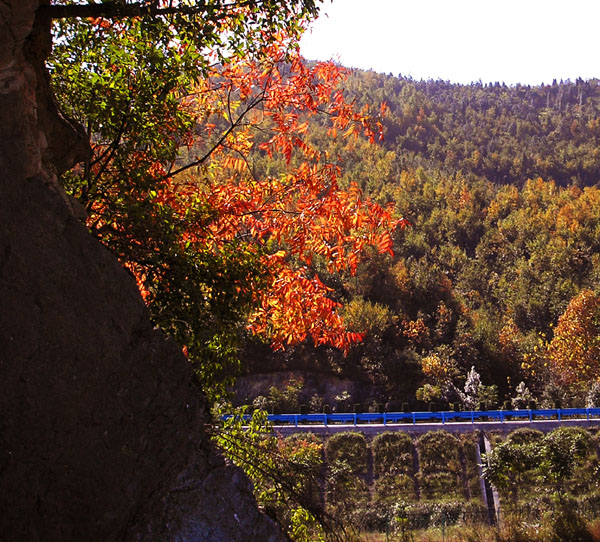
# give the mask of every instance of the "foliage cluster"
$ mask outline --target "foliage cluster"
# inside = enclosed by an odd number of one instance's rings
[[[588,522],[600,512],[600,501],[593,473],[597,459],[594,445],[588,446],[598,436],[579,429],[562,429],[546,435],[537,430],[521,429],[511,432],[504,441],[496,434],[494,452],[503,443],[522,450],[519,461],[528,462],[520,467],[515,464],[508,468],[518,479],[517,484],[519,492],[516,506],[510,506],[510,500],[503,502],[500,525],[496,527],[487,527],[487,512],[480,501],[427,501],[422,498],[398,499],[392,514],[395,537],[400,540],[456,540],[521,542],[578,540],[587,541],[598,540],[593,536],[594,524]],[[460,440],[466,458],[469,454],[466,444],[471,443],[473,453],[477,438],[477,434],[462,434]],[[534,457],[526,456],[529,450],[549,448]],[[543,487],[550,473],[556,467],[555,476],[550,484]],[[510,498],[510,494],[503,492],[504,498]],[[565,464],[571,465],[567,470],[563,468]],[[455,522],[461,526],[452,527]],[[560,485],[561,491],[555,491]]]
[[[398,501],[394,507],[394,519],[393,526],[395,533],[415,531],[449,526],[459,524],[468,524],[486,522],[487,511],[482,502],[470,501],[420,502]]]
[[[373,455],[374,469],[374,475],[378,477],[393,474],[403,473],[407,474],[413,472],[413,456],[414,450],[412,440],[407,433],[399,432],[384,432],[377,435],[373,440],[371,446]]]
[[[184,345],[213,399],[224,393],[224,385],[235,372],[238,346],[249,332],[279,348],[311,343],[324,354],[330,369],[372,382],[381,399],[412,399],[419,385],[427,397],[446,400],[464,385],[464,404],[514,395],[515,406],[529,400],[528,387],[539,397],[560,385],[596,400],[591,382],[600,380],[599,211],[600,86],[594,81],[545,85],[540,87],[460,86],[355,72],[340,91],[345,71],[332,63],[308,64],[299,57],[296,40],[307,20],[318,12],[312,0],[234,2],[216,0],[194,6],[148,2],[86,5],[45,6],[40,13],[54,19],[55,48],[48,64],[62,110],[85,126],[93,153],[89,160],[61,176],[64,187],[86,208],[88,229],[115,253],[136,278],[155,322]],[[264,420],[258,411],[248,432],[234,416],[215,438],[233,461],[243,466],[255,483],[262,506],[298,540],[324,536],[318,524],[323,448],[315,439],[278,440],[262,435]],[[508,442],[493,449],[488,475],[513,491],[520,476],[535,475],[558,486],[572,475],[587,448],[582,434],[557,432],[531,442]],[[353,523],[360,514],[355,504],[368,499],[368,447],[364,439],[344,434],[327,442],[327,500],[334,515]],[[437,500],[461,487],[459,441],[442,433],[420,437],[418,444],[421,496]],[[387,449],[407,443],[377,443],[377,468],[398,478],[378,491],[407,491],[410,472],[391,465]],[[266,401],[289,410],[297,409],[298,385],[292,382],[282,393],[272,388]],[[360,105],[382,103],[378,120]],[[381,132],[387,136],[384,145],[368,146]],[[397,226],[413,226],[393,235]],[[563,513],[564,526],[574,521]]]
[[[195,5],[149,6],[131,14],[112,10],[112,4],[97,4],[98,17],[69,20],[81,5],[65,11],[48,9],[55,17],[55,47],[48,63],[54,88],[63,109],[86,127],[92,152],[89,160],[61,176],[65,189],[85,207],[88,228],[134,275],[155,322],[180,342],[198,370],[212,399],[219,397],[235,369],[238,343],[248,331],[279,348],[307,340],[345,350],[362,336],[346,329],[334,291],[320,280],[324,273],[355,272],[361,253],[369,247],[391,254],[391,231],[400,224],[390,205],[383,207],[366,197],[357,186],[339,187],[340,167],[306,137],[308,124],[321,114],[348,138],[363,135],[373,141],[381,126],[366,110],[357,111],[338,89],[345,71],[331,62],[307,65],[298,54],[297,39],[308,18],[317,12],[312,0],[229,2],[216,1]],[[270,160],[280,165],[279,169],[265,165]]]
[[[384,432],[369,442],[360,433],[337,433],[323,443],[305,433],[281,441],[274,457],[292,456],[286,461],[277,460],[288,483],[289,474],[293,473],[294,499],[300,498],[307,513],[314,509],[315,518],[324,519],[329,526],[343,526],[346,537],[369,529],[409,534],[436,527],[487,522],[487,512],[481,499],[475,450],[477,435],[473,433],[457,436],[442,432],[432,432],[416,438],[402,432]],[[503,510],[503,526],[512,521],[514,526],[506,540],[514,540],[520,531],[516,526],[537,522],[536,531],[548,537],[566,525],[582,525],[580,516],[574,524],[566,512],[576,498],[578,512],[594,514],[600,511],[600,500],[597,496],[596,478],[589,475],[599,470],[595,450],[598,438],[580,429],[562,428],[546,435],[532,429],[522,429],[512,432],[505,441],[499,439],[488,459],[486,475],[506,476],[510,483],[495,482],[505,499]],[[290,497],[283,498],[276,484],[266,482],[259,470],[257,490],[265,510],[290,522]],[[257,455],[260,444],[252,437],[242,448]],[[419,472],[414,472],[413,449],[419,457]],[[295,462],[303,465],[302,469],[292,466]],[[264,434],[259,440],[273,438]],[[297,504],[291,510],[301,510]]]
[[[325,455],[327,463],[326,495],[327,509],[341,524],[352,530],[359,530],[364,525],[367,514],[368,516],[369,491],[366,479],[367,473],[368,450],[366,438],[361,433],[347,432],[336,434],[329,438],[325,446]]]
[[[259,409],[266,410],[271,413],[294,413],[299,412],[300,408],[299,398],[303,387],[303,379],[299,378],[292,378],[286,382],[282,389],[276,386],[272,386],[269,390],[268,396],[257,396],[253,402],[253,407]]]
[[[330,437],[327,441],[325,449],[328,464],[343,463],[347,464],[351,472],[355,475],[365,477],[367,473],[368,459],[368,448],[366,439],[362,433],[350,432],[338,433]]]
[[[412,440],[409,435],[403,432],[383,432],[376,436],[371,443],[371,448],[373,457],[374,491],[374,499],[378,502],[378,506],[383,506],[387,509],[398,501],[410,501],[416,497],[414,475],[414,448]]]
[[[587,473],[597,470],[598,459],[592,445],[592,438],[588,432],[583,429],[574,427],[562,427],[544,435],[538,431],[527,429],[514,432],[506,441],[496,445],[484,459],[484,475],[502,494],[511,508],[516,511],[522,497],[520,492],[529,492],[528,497],[540,496],[539,488],[545,488],[547,492],[555,492],[559,499],[567,496],[567,490],[580,494],[593,490],[593,482]]]
[[[460,523],[456,525],[432,527],[422,531],[395,532],[393,537],[383,534],[363,538],[361,542],[381,542],[410,540],[412,542],[546,542],[557,539],[553,538],[554,531],[552,522],[519,524],[513,523],[511,518],[507,518],[507,522],[499,526],[492,526],[477,522]],[[586,527],[587,533],[579,533],[588,537],[578,539],[586,542],[599,542],[597,521],[588,521]],[[567,535],[560,539],[561,542],[577,540]],[[574,528],[571,532],[575,532]]]
[[[600,175],[600,157],[596,151],[599,145],[600,91],[597,80],[559,81],[537,86],[473,83],[469,85],[459,85],[441,81],[418,81],[405,77],[355,71],[346,89],[362,103],[386,102],[390,112],[385,121],[386,149],[396,154],[397,163],[401,169],[432,168],[451,174],[457,171],[487,179],[498,184],[522,184],[528,179],[539,177],[554,179],[562,186],[576,183],[583,187],[596,184]]]
[[[599,296],[594,291],[598,282],[600,243],[596,226],[600,207],[600,192],[597,187],[561,188],[554,183],[538,180],[526,182],[522,188],[511,186],[496,187],[482,180],[468,180],[459,174],[450,177],[423,171],[401,173],[397,181],[390,179],[380,185],[413,225],[394,237],[394,257],[377,255],[359,265],[356,277],[348,277],[335,288],[352,303],[355,298],[386,308],[386,319],[377,319],[377,334],[368,333],[362,343],[352,347],[346,359],[332,352],[297,350],[297,363],[310,368],[310,359],[328,362],[331,371],[372,384],[361,388],[372,395],[353,398],[354,402],[401,400],[414,406],[417,389],[422,388],[421,399],[450,403],[461,401],[455,391],[464,389],[468,372],[474,367],[485,387],[498,386],[476,400],[496,405],[520,395],[516,388],[522,381],[531,393],[522,408],[533,398],[550,406],[584,406],[586,391],[598,377],[598,356],[594,356],[595,322]],[[249,372],[258,365],[255,360],[246,358]],[[564,390],[564,398],[552,397],[552,390]],[[294,352],[285,363],[294,367]]]
[[[278,521],[295,542],[306,542],[324,539],[325,531],[336,532],[335,526],[330,524],[321,504],[321,488],[323,484],[323,444],[312,434],[292,436],[286,439],[280,439],[272,434],[264,411],[255,410],[249,424],[242,419],[243,411],[225,421],[223,427],[213,435],[213,439],[226,457],[244,470],[253,483],[257,501],[266,513]]]
[[[375,392],[355,402],[413,400],[419,387],[424,398],[449,402],[452,390],[461,389],[471,367],[505,399],[523,379],[538,397],[547,385],[600,378],[595,353],[599,238],[596,140],[600,135],[598,84],[580,81],[532,88],[418,82],[355,70],[344,83],[344,70],[332,64],[306,64],[298,55],[295,41],[305,22],[317,12],[314,2],[249,2],[239,6],[217,1],[184,12],[115,17],[109,5],[96,7],[99,16],[72,22],[55,9],[55,46],[48,65],[62,109],[86,126],[93,152],[89,161],[61,177],[66,189],[86,207],[88,228],[136,275],[155,322],[184,344],[212,396],[218,397],[235,371],[239,341],[249,341],[247,330],[279,347],[314,342],[317,350],[301,346],[296,357],[312,357],[328,343],[338,348],[322,354],[331,370],[372,382]],[[377,120],[361,106],[384,103]],[[367,143],[381,131],[387,137],[378,147]],[[248,372],[258,369],[261,361],[246,358]],[[413,226],[392,236],[396,224]]]
[[[422,497],[432,500],[438,500],[458,498],[463,494],[461,489],[462,483],[460,476],[462,470],[459,458],[459,442],[455,436],[445,431],[436,431],[424,434],[417,441],[417,446],[420,470],[419,475],[419,481]]]
[[[326,495],[329,510],[342,521],[360,531],[367,529],[389,530],[403,524],[406,529],[424,528],[444,521],[448,524],[458,521],[479,520],[485,515],[480,499],[476,464],[474,451],[476,443],[472,438],[457,439],[447,432],[430,432],[416,439],[404,432],[383,432],[368,443],[361,433],[342,433],[334,435],[325,443],[328,491]],[[342,497],[350,502],[350,506],[344,507],[336,501],[333,507],[330,500]],[[459,457],[461,452],[469,459],[462,462]],[[474,471],[475,481],[470,480]],[[415,461],[415,454],[419,457],[420,461]],[[367,468],[372,461],[372,469]]]

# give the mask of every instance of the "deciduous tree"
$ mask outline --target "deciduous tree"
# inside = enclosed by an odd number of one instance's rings
[[[391,254],[391,233],[402,220],[394,216],[392,207],[383,207],[365,198],[355,184],[343,191],[339,186],[340,167],[305,138],[309,120],[317,114],[327,115],[332,129],[349,137],[379,138],[381,125],[364,110],[357,112],[338,87],[345,72],[331,62],[306,66],[295,47],[295,37],[305,15],[315,12],[313,2],[291,2],[279,10],[274,2],[215,2],[204,6],[210,15],[205,25],[182,3],[177,13],[164,6],[139,5],[140,14],[129,15],[130,4],[115,16],[112,4],[92,19],[58,25],[54,55],[49,63],[57,95],[67,112],[87,127],[94,154],[91,160],[63,177],[66,189],[86,206],[90,230],[133,272],[156,323],[176,337],[199,367],[210,391],[229,374],[242,324],[279,348],[308,339],[345,349],[362,337],[345,329],[338,302],[316,272],[320,265],[332,272],[355,271],[362,251],[370,245]],[[272,173],[257,170],[252,158],[260,153],[279,160],[286,169]],[[205,40],[192,32],[204,28]],[[49,10],[57,16],[73,13]]]
[[[566,384],[577,382],[583,382],[600,378],[600,297],[590,290],[584,289],[571,300],[566,310],[560,317],[556,326],[553,337],[547,347],[547,356],[551,371],[558,380]]]

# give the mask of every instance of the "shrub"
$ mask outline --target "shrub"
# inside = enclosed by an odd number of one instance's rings
[[[316,393],[310,398],[309,405],[309,411],[312,413],[318,413],[322,412],[323,408],[323,397]]]
[[[336,412],[348,412],[348,407],[351,396],[347,390],[343,390],[340,394],[335,396],[334,398],[336,402],[335,409]]]
[[[487,510],[482,503],[470,501],[469,502],[457,501],[430,503],[413,503],[409,501],[399,501],[393,508],[394,517],[398,520],[397,523],[398,527],[406,529],[427,529],[431,527],[436,527],[452,525],[463,522],[480,521],[487,519]],[[396,533],[400,529],[395,529]]]
[[[562,408],[568,404],[568,394],[564,388],[556,383],[551,381],[543,388],[541,399],[541,408]]]
[[[480,385],[478,392],[478,399],[480,403],[483,402],[486,404],[486,409],[490,409],[498,407],[498,389],[496,385],[484,386],[486,385]]]
[[[390,505],[400,500],[413,500],[415,497],[415,490],[414,481],[408,474],[398,474],[394,475],[388,474],[375,480],[375,500],[380,504]]]
[[[565,500],[557,506],[552,516],[552,525],[551,542],[594,542],[594,539],[588,530],[585,521],[578,512],[575,502]]]
[[[349,432],[334,434],[328,439],[325,449],[327,464],[326,498],[328,511],[339,521],[346,526],[361,529],[366,521],[370,509],[369,502],[369,489],[363,478],[367,473],[367,459],[368,451],[366,439],[361,433]]]
[[[511,401],[513,409],[523,409],[527,408],[529,403],[533,398],[532,394],[526,386],[524,382],[520,382],[515,391],[515,396]]]
[[[426,403],[431,403],[433,400],[440,399],[442,395],[441,387],[436,386],[426,383],[422,387],[418,388],[416,392],[416,396],[417,400],[422,401]]]
[[[507,439],[510,443],[518,445],[530,444],[536,442],[544,436],[543,432],[536,429],[526,428],[520,428],[513,431],[508,435]]]
[[[460,469],[458,458],[458,451],[459,443],[458,439],[448,432],[443,431],[427,432],[419,438],[417,442],[420,470],[424,473],[443,471],[450,471],[458,473]]]
[[[346,432],[333,435],[328,440],[326,446],[326,455],[328,463],[332,464],[336,462],[346,463],[354,475],[366,475],[367,467],[367,457],[368,453],[366,440],[363,434],[354,432]]]
[[[296,413],[299,409],[299,397],[304,384],[303,378],[292,378],[284,385],[283,390],[273,386],[269,389],[269,394],[267,401],[270,408],[274,414],[283,413]]]
[[[290,478],[296,494],[304,506],[309,505],[312,510],[320,508],[320,486],[322,482],[323,454],[323,444],[320,438],[310,432],[292,435],[284,439],[278,439],[278,448],[281,455],[286,458],[286,471],[281,474]]]
[[[474,410],[478,404],[478,398],[481,381],[479,373],[476,371],[473,365],[467,376],[464,388],[464,394],[461,395],[466,409],[470,410]]]
[[[419,480],[421,493],[421,497],[430,500],[444,500],[460,498],[461,494],[457,473],[451,472],[428,472],[427,474],[421,473],[419,476]]]
[[[391,475],[398,474],[412,474],[413,470],[413,446],[412,441],[407,433],[399,432],[387,432],[381,433],[374,438],[372,444],[374,471],[375,476]]]
[[[553,481],[559,485],[562,481],[571,476],[576,468],[588,454],[591,442],[590,435],[584,429],[576,427],[560,427],[545,435],[542,449],[543,460],[540,466],[544,478]]]
[[[363,527],[370,508],[369,503],[369,492],[366,482],[356,475],[354,470],[346,460],[337,458],[331,461],[328,453],[328,462],[326,486],[326,496],[327,510],[335,519],[346,527],[358,529]]]
[[[586,408],[596,408],[600,407],[600,381],[594,381],[586,397]]]
[[[253,401],[252,406],[254,410],[262,410],[267,411],[271,408],[270,407],[267,397],[266,397],[262,395],[258,395]]]
[[[510,504],[514,511],[523,506],[519,502],[519,496],[522,501],[524,496],[535,492],[540,485],[540,479],[548,490],[563,491],[565,481],[572,478],[584,464],[584,459],[589,456],[590,436],[584,429],[572,427],[562,427],[542,436],[536,430],[524,429],[513,432],[505,442],[495,446],[487,456],[484,468],[484,475],[505,496],[510,498]],[[587,474],[578,478],[589,478],[589,468]]]
[[[489,482],[494,485],[503,497],[509,499],[509,509],[514,513],[517,509],[519,495],[531,487],[539,464],[540,448],[537,442],[529,443],[512,442],[508,440],[494,446],[490,453],[486,455],[483,468],[484,475]]]
[[[418,477],[421,488],[422,496],[428,499],[440,499],[455,498],[460,495],[460,478],[461,468],[459,460],[459,442],[457,438],[445,431],[428,432],[419,438],[417,442],[420,470]]]

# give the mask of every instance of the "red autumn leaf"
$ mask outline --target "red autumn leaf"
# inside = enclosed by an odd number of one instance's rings
[[[393,256],[392,248],[393,244],[393,241],[389,232],[385,231],[379,235],[377,247],[380,253],[388,253]]]

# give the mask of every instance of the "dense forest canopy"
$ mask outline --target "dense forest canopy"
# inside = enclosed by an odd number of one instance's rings
[[[357,104],[385,104],[383,141],[375,145],[334,136],[326,123],[309,126],[313,142],[340,160],[344,183],[356,182],[375,201],[394,204],[398,213],[413,225],[394,235],[393,254],[373,254],[361,262],[356,276],[329,277],[329,283],[346,303],[344,314],[349,327],[367,335],[344,359],[333,353],[306,351],[277,360],[292,368],[333,368],[343,375],[376,383],[380,400],[414,401],[415,394],[427,401],[452,401],[463,386],[471,366],[481,373],[484,385],[500,387],[481,399],[498,406],[523,380],[547,406],[566,398],[557,396],[556,385],[568,382],[573,388],[560,393],[583,402],[586,374],[597,378],[598,362],[588,361],[586,371],[575,371],[578,362],[563,359],[553,331],[559,321],[563,330],[580,295],[587,290],[586,303],[597,303],[598,283],[600,146],[598,140],[600,120],[600,89],[597,80],[555,83],[538,87],[491,84],[456,85],[441,81],[418,81],[354,69],[344,85],[345,94]],[[249,360],[255,371],[265,369],[264,362]],[[375,397],[355,397],[356,401],[371,400]]]
[[[575,183],[581,187],[597,183],[600,170],[598,166],[598,112],[600,91],[597,80],[564,82],[534,87],[521,85],[487,84],[456,85],[441,81],[418,81],[366,72],[362,72],[351,79],[347,88],[360,94],[359,101],[383,100],[388,105],[391,113],[386,122],[386,147],[403,153],[402,163],[405,167],[430,166],[438,167],[449,173],[459,170],[484,177],[495,183],[523,184],[527,179],[542,177],[563,186]]]

